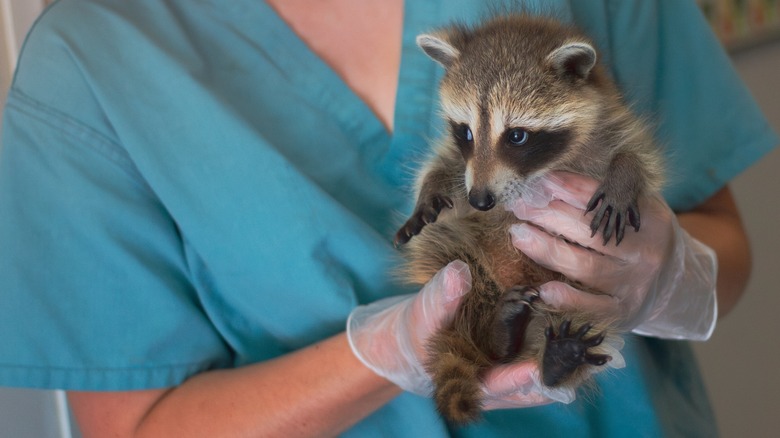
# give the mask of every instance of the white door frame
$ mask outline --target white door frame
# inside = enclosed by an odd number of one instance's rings
[[[0,109],[1,111],[5,98],[16,64],[17,58],[27,32],[34,21],[48,3],[53,0],[0,0]]]
[[[14,71],[19,53],[25,37],[30,27],[41,12],[53,0],[0,0],[0,111],[3,108],[7,91]],[[51,391],[50,396],[54,398],[55,412],[59,431],[61,438],[71,438],[71,427],[66,397],[63,391]]]

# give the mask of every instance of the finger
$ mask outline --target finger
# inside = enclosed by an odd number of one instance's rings
[[[443,268],[440,274],[443,276],[442,282],[444,303],[448,303],[459,298],[470,290],[472,285],[472,279],[469,267],[466,263],[460,260],[455,260]]]
[[[490,369],[486,374],[483,381],[483,389],[488,397],[499,398],[512,394],[529,395],[533,394],[536,387],[536,383],[533,378],[534,373],[539,374],[537,362],[529,361],[506,365],[500,365]]]
[[[486,411],[502,409],[510,409],[526,407],[536,407],[550,404],[556,402],[553,400],[540,393],[534,393],[529,395],[513,395],[498,399],[487,399],[483,401],[482,409]]]
[[[570,388],[549,388],[542,385],[540,381],[538,365],[532,360],[518,363],[497,366],[488,371],[483,382],[483,389],[485,393],[485,409],[492,409],[518,407],[535,406],[555,401],[569,403],[576,398],[574,391]]]
[[[532,223],[540,228],[544,229],[552,234],[565,236],[571,239],[580,238],[584,240],[594,240],[589,237],[591,233],[589,221],[584,217],[584,210],[579,209],[568,204],[562,201],[553,201],[545,207],[539,208],[526,203],[522,199],[511,203],[511,210],[515,215],[520,220]]]
[[[568,172],[561,171],[548,174],[529,183],[521,198],[527,203],[536,207],[543,207],[553,200],[560,200],[579,209],[585,209],[589,200],[598,187],[599,182],[589,177]]]
[[[455,260],[440,270],[424,287],[421,291],[419,301],[422,306],[422,313],[425,318],[433,314],[452,312],[458,305],[461,297],[471,289],[472,279],[469,267],[465,262],[459,260]]]
[[[583,247],[618,258],[624,258],[625,255],[637,252],[641,240],[631,238],[620,246],[603,244],[603,237],[599,234],[593,234],[591,227],[591,217],[583,210],[561,201],[554,201],[544,208],[537,208],[526,204],[521,200],[513,202],[511,206],[513,212],[517,218],[530,223],[552,235],[562,237]]]
[[[573,310],[584,311],[592,314],[603,315],[611,315],[616,314],[619,310],[617,298],[607,295],[599,295],[581,291],[573,287],[561,282],[553,281],[538,287],[541,299],[547,304],[557,309],[565,311]]]
[[[500,398],[491,398],[487,397],[483,399],[482,408],[485,411],[500,409],[507,409],[542,406],[555,402],[556,400],[551,399],[542,392],[533,392],[527,395],[522,393],[509,394]]]
[[[562,274],[572,280],[578,281],[597,290],[610,291],[614,289],[621,277],[625,272],[626,262],[620,259],[569,243],[528,224],[517,224],[510,227],[510,233],[513,245],[541,266]]]

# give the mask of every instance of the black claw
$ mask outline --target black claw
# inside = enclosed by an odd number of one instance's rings
[[[552,341],[556,339],[556,335],[555,334],[552,326],[548,326],[545,330],[545,337],[546,337],[548,341]]]
[[[411,219],[396,233],[394,240],[394,246],[397,248],[409,242],[413,236],[419,233],[423,226],[416,226]]]
[[[590,224],[591,233],[591,237],[594,237],[595,235],[598,231],[600,227],[601,220],[599,212],[596,212],[593,217]]]
[[[399,230],[396,235],[393,243],[396,248],[401,247],[399,246],[406,244],[410,239],[410,237],[406,231],[402,229],[403,230]]]
[[[592,324],[586,323],[580,328],[574,336],[575,339],[582,339],[585,334],[592,328]]]
[[[517,300],[522,302],[526,305],[530,307],[535,303],[540,300],[540,295],[538,289],[532,286],[520,285],[515,285],[508,290],[506,295],[513,294],[520,294],[520,296]]]
[[[610,213],[607,218],[607,222],[604,228],[603,235],[603,244],[606,245],[611,238],[616,228],[616,224],[618,213],[610,211]]]
[[[605,197],[605,193],[601,190],[597,190],[597,192],[593,195],[588,204],[586,208],[586,213],[590,212],[595,209],[601,200]]]
[[[601,366],[609,362],[612,358],[611,356],[604,354],[586,354],[584,357],[584,362],[591,365],[597,366]]]
[[[600,228],[602,223],[605,215],[608,219],[612,212],[612,207],[606,204],[602,204],[594,216],[590,226],[592,232],[591,237],[594,237]]]
[[[584,340],[585,344],[589,347],[594,347],[599,345],[604,341],[606,334],[603,332],[588,339]]]
[[[624,237],[625,231],[625,222],[626,218],[622,215],[618,213],[616,223],[617,227],[616,228],[616,233],[615,237],[616,241],[616,246],[620,244]]]
[[[630,224],[634,227],[635,231],[639,231],[640,227],[640,214],[637,205],[631,205],[628,210],[628,217]]]
[[[569,336],[569,332],[571,323],[571,320],[565,319],[561,324],[559,330],[559,335],[563,337],[565,337]]]

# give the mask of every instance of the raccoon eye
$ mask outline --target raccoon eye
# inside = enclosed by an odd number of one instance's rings
[[[507,135],[507,138],[510,144],[517,146],[523,145],[527,142],[529,138],[529,133],[525,130],[520,128],[516,128],[509,131]]]
[[[473,141],[473,135],[471,130],[469,126],[465,124],[459,124],[454,127],[454,135],[457,139],[469,142]]]

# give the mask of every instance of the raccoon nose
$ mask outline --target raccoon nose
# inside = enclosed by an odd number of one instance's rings
[[[472,189],[469,193],[469,201],[470,205],[479,210],[483,211],[487,211],[491,209],[495,206],[495,199],[491,192],[486,189],[480,190]]]

